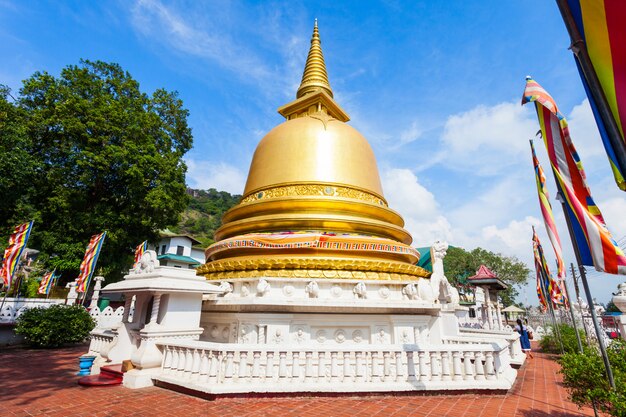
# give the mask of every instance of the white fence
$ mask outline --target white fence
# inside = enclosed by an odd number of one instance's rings
[[[429,345],[427,350],[415,345],[378,346],[374,345],[325,348],[280,347],[263,345],[230,345],[198,341],[192,342],[176,342],[160,344],[163,354],[162,371],[155,379],[208,393],[259,392],[305,392],[309,391],[344,392],[357,392],[467,389],[469,383],[474,389],[508,389],[515,377],[515,371],[511,368],[508,347],[497,343],[465,345]]]
[[[96,329],[110,329],[115,327],[122,321],[124,314],[124,306],[119,307],[114,310],[110,305],[101,310],[97,307],[91,309],[90,312],[91,317],[97,322]]]
[[[0,312],[0,323],[5,324],[13,324],[18,317],[27,309],[41,307],[46,308],[52,305],[65,303],[65,299],[54,299],[32,298],[7,298]]]

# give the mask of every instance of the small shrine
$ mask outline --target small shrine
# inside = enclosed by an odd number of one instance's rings
[[[475,275],[467,278],[470,284],[483,290],[485,300],[481,310],[484,324],[487,329],[494,330],[502,330],[503,326],[502,324],[500,304],[498,300],[498,292],[509,288],[502,280],[498,278],[496,274],[484,265],[481,265]]]

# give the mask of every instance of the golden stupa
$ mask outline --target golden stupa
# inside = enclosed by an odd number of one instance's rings
[[[253,157],[241,202],[224,215],[223,224],[215,233],[216,242],[206,250],[206,263],[196,271],[210,280],[221,279],[267,277],[391,280],[414,280],[418,277],[427,277],[429,273],[416,265],[420,253],[410,246],[412,238],[405,229],[402,217],[390,208],[384,198],[375,157],[367,140],[356,130],[347,124],[349,117],[334,99],[328,78],[316,21],[301,83],[295,100],[277,109],[287,120],[270,131],[259,143]]]

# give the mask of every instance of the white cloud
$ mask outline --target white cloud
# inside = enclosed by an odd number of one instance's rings
[[[187,182],[188,186],[198,189],[205,189],[214,188],[219,191],[226,191],[232,194],[242,194],[246,180],[246,174],[238,168],[225,162],[215,162],[186,159],[188,169],[187,176]]]
[[[424,132],[415,120],[409,127],[400,133],[399,137],[401,145],[413,142],[421,137]]]
[[[450,168],[463,171],[469,171],[479,175],[493,175],[506,172],[515,164],[528,153],[528,139],[532,138],[538,129],[537,121],[533,119],[534,113],[527,108],[523,108],[518,102],[506,102],[492,106],[480,105],[466,112],[450,116],[446,121],[441,139],[445,152],[443,160]]]
[[[405,227],[413,237],[415,246],[428,246],[438,239],[453,240],[449,222],[440,212],[434,195],[419,182],[417,177],[409,169],[389,169],[382,172],[381,178],[386,198],[390,208],[400,213],[405,221]]]
[[[527,216],[521,220],[511,220],[506,226],[501,228],[494,225],[483,227],[481,231],[481,236],[491,249],[501,253],[515,255],[520,258],[529,261],[531,257],[531,247],[532,226],[538,229],[543,226],[542,220],[532,216]]]
[[[581,103],[573,108],[568,118],[568,122],[570,130],[570,134],[580,156],[583,161],[587,161],[592,158],[601,156],[606,159],[606,156],[598,130],[588,99],[585,98]]]

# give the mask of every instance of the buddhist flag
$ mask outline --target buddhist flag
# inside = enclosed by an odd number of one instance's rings
[[[9,239],[9,245],[5,250],[0,271],[6,291],[8,291],[13,281],[14,276],[18,266],[19,260],[26,245],[33,226],[33,220],[32,222],[21,224],[15,228]]]
[[[55,275],[55,271],[52,271],[47,273],[43,276],[38,289],[38,294],[45,294],[45,295],[49,294],[50,290],[54,284],[54,282],[56,279]]]
[[[575,240],[573,244],[577,246],[581,257],[580,261],[584,265],[594,266],[597,271],[615,274],[626,274],[626,257],[612,237],[606,226],[600,210],[596,205],[587,186],[583,166],[569,135],[569,130],[566,119],[560,114],[552,97],[536,82],[527,76],[526,88],[522,100],[522,104],[534,101],[541,129],[542,135],[556,180],[558,190],[565,200],[565,214],[570,219]]]
[[[106,235],[106,231],[100,234],[92,236],[88,245],[82,262],[80,266],[80,273],[76,281],[76,292],[85,292],[89,285],[89,283],[94,272],[99,254]]]
[[[551,274],[539,239],[533,227],[533,235],[532,239],[533,243],[533,249],[535,261],[535,265],[537,272],[537,278],[543,282],[543,286],[539,286],[542,290],[544,297],[552,301],[553,305],[566,304],[567,301],[563,292],[557,282],[553,278]]]
[[[134,259],[134,265],[138,265],[137,264],[141,259],[141,258],[146,251],[148,246],[148,244],[147,240],[138,245],[135,250]]]
[[[626,143],[624,139],[624,131],[626,120],[626,2],[617,0],[566,0],[558,2],[570,35],[578,69],[585,89],[617,184],[620,189],[626,191]]]

